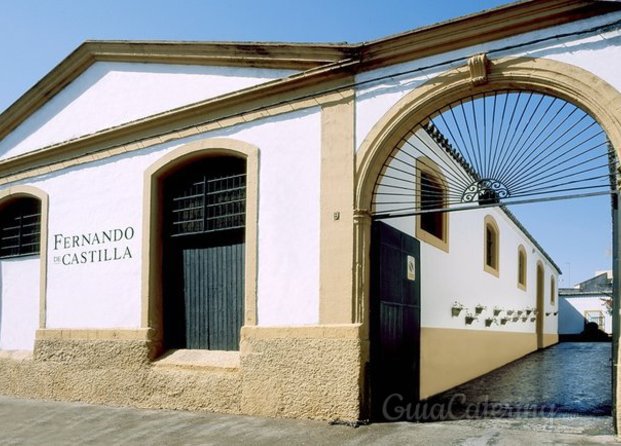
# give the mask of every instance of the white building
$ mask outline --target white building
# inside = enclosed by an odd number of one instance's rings
[[[591,278],[580,283],[573,288],[559,288],[559,313],[558,317],[559,331],[559,336],[569,340],[581,335],[585,330],[586,324],[594,322],[602,332],[612,336],[612,312],[611,303],[613,288],[612,271],[599,271]]]
[[[501,97],[520,105],[521,96],[567,104],[597,122],[614,148],[621,147],[621,82],[619,78],[621,5],[610,2],[545,0],[528,1],[365,44],[348,45],[86,42],[0,116],[0,306],[0,391],[4,394],[154,408],[190,409],[290,417],[351,420],[382,415],[389,395],[397,393],[406,401],[429,397],[557,341],[557,266],[501,203],[500,194],[468,160],[461,162],[430,125],[448,107]],[[387,174],[415,146],[404,200],[415,211],[398,213],[381,194],[401,177]],[[467,201],[452,175],[479,188]]]

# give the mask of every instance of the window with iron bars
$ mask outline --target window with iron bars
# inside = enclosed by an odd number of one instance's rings
[[[211,233],[228,230],[244,228],[245,224],[246,178],[244,160],[233,158],[211,160],[190,172],[185,171],[181,178],[173,177],[168,199],[169,209],[168,215],[169,221],[169,236],[174,237]]]
[[[13,200],[0,209],[0,258],[6,258],[22,256],[34,255],[39,253],[40,247],[41,205],[39,199],[23,197]]]

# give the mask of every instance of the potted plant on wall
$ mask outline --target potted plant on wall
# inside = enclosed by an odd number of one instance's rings
[[[451,309],[451,313],[452,317],[458,317],[460,313],[464,308],[464,306],[460,303],[456,301],[452,304]]]
[[[466,313],[465,317],[465,321],[466,325],[470,325],[476,320],[478,320],[478,318],[474,315],[471,313]]]
[[[503,311],[502,308],[501,308],[497,306],[496,305],[493,309],[493,315],[496,316],[497,316]]]
[[[504,316],[500,318],[500,324],[502,325],[506,325],[506,324],[509,320],[510,319],[506,316]]]
[[[477,304],[475,308],[475,314],[478,315],[482,313],[487,307],[481,304]]]
[[[485,319],[485,325],[486,327],[490,327],[492,324],[492,323],[496,322],[496,319],[493,317],[490,316]]]

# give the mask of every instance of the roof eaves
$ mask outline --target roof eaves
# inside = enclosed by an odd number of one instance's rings
[[[86,41],[68,56],[0,115],[0,140],[11,132],[34,112],[97,61],[184,64],[282,69],[309,71],[341,61],[349,59],[355,52],[355,47],[347,44],[316,44],[231,42],[157,42],[129,41]]]
[[[394,64],[477,45],[487,42],[563,24],[591,17],[621,10],[621,2],[594,0],[526,0],[512,3],[428,26],[364,43],[360,47],[362,65],[361,69],[368,70],[389,64]]]

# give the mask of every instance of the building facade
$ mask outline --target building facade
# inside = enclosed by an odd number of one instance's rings
[[[395,393],[417,399],[431,396],[557,341],[557,266],[491,191],[478,194],[475,209],[440,212],[453,192],[450,175],[458,174],[478,183],[482,180],[465,160],[451,171],[444,165],[455,156],[426,120],[432,113],[461,99],[490,92],[533,91],[579,105],[600,124],[615,149],[621,140],[621,87],[614,61],[620,60],[620,6],[610,2],[532,0],[362,45],[86,42],[0,116],[0,199],[1,241],[0,390],[3,394],[142,407],[184,409],[305,418],[355,420],[381,414],[384,399]],[[421,149],[414,157],[415,180],[410,190],[421,204],[417,212],[382,218],[381,188],[395,186],[386,171],[412,146]]]
[[[591,278],[580,283],[573,288],[559,288],[559,313],[558,317],[559,331],[559,336],[569,340],[584,337],[586,325],[590,323],[596,323],[599,331],[608,335],[612,335],[612,305],[613,284],[612,271],[598,272]]]

